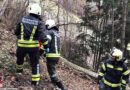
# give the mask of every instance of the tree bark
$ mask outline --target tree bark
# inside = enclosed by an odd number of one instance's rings
[[[57,22],[59,25],[60,21],[59,19],[60,9],[60,1],[58,0],[57,5],[58,5],[58,9],[57,18]]]
[[[8,0],[4,0],[2,4],[2,7],[0,9],[0,20],[2,16],[3,15],[8,4]]]
[[[125,43],[125,35],[126,21],[126,12],[127,4],[127,0],[122,0],[122,9],[123,7],[122,12],[122,29],[121,33],[122,31],[121,42],[121,49],[124,53]]]
[[[98,74],[94,72],[87,69],[81,67],[77,65],[72,63],[65,59],[66,58],[61,57],[61,61],[62,61],[67,65],[77,70],[85,73],[90,76],[94,78],[97,78]]]
[[[114,11],[112,6],[112,38],[111,49],[114,47]]]
[[[98,75],[99,74],[92,71],[81,67],[68,61],[68,60],[62,57],[61,58],[62,63],[63,62],[70,67],[74,69],[84,73],[92,77],[92,79],[97,79]],[[129,90],[130,88],[127,84],[127,86],[126,89]],[[130,77],[129,80],[130,81]],[[130,73],[130,70],[129,71]],[[90,78],[89,77],[89,79],[90,79]],[[129,83],[130,83],[130,82],[129,82]]]

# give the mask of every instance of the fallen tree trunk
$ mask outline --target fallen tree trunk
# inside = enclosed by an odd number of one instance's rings
[[[98,76],[98,74],[94,72],[87,69],[81,67],[77,65],[72,63],[65,59],[66,58],[61,57],[61,61],[62,61],[66,64],[75,69],[85,73],[90,76],[96,79]]]
[[[2,4],[2,7],[0,9],[0,20],[2,16],[3,15],[8,4],[8,0],[4,0]]]
[[[62,57],[61,56],[61,61],[65,62],[64,63],[72,68],[74,68],[74,69],[82,72],[85,73],[95,79],[98,77],[98,73],[96,73],[87,69],[81,67],[68,61],[68,60]],[[128,89],[126,90],[129,90],[130,89],[129,85],[128,84],[126,88]],[[130,83],[130,78],[129,81],[128,83]],[[130,70],[129,71],[130,73]]]

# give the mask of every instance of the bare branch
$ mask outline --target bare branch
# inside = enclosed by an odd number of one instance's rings
[[[4,0],[2,6],[0,10],[0,20],[2,15],[3,15],[8,4],[8,0]]]
[[[82,23],[75,23],[72,22],[68,23],[58,24],[58,26],[62,26],[69,25],[80,25]]]

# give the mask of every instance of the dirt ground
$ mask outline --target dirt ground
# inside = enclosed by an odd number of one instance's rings
[[[2,77],[2,83],[4,88],[11,88],[8,90],[58,90],[53,88],[57,88],[52,84],[50,83],[50,79],[48,75],[46,67],[46,63],[41,61],[40,60],[41,68],[41,78],[40,85],[37,87],[35,87],[31,86],[31,70],[29,66],[30,66],[26,60],[25,62],[25,66],[23,75],[20,76],[15,73],[15,65],[16,59],[15,55],[16,49],[16,38],[13,34],[13,31],[8,31],[4,28],[0,28],[0,77]],[[98,90],[98,85],[92,80],[87,78],[87,76],[80,72],[72,69],[65,65],[61,64],[57,65],[57,71],[61,80],[63,83],[66,89],[67,90]],[[2,90],[2,88],[0,88],[0,90]]]

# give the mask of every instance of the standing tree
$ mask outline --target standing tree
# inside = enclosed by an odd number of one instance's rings
[[[121,48],[123,52],[125,48],[125,38],[126,24],[126,12],[127,4],[127,0],[122,0],[122,28],[120,29],[122,29],[121,33],[122,31],[121,40]]]
[[[127,0],[103,0],[102,5],[101,2],[98,0],[86,0],[87,4],[84,9],[84,14],[83,21],[84,21],[82,25],[87,26],[88,29],[85,30],[91,29],[93,31],[93,35],[91,35],[91,39],[89,39],[90,42],[88,43],[87,41],[86,43],[91,49],[93,51],[94,57],[93,64],[93,68],[96,72],[98,69],[99,65],[102,60],[102,57],[104,57],[107,51],[109,53],[110,51],[114,46],[123,50],[124,50],[125,46],[125,40],[126,18],[127,12],[126,14],[127,8],[126,9],[127,4]],[[119,40],[121,34],[121,44],[116,42],[118,38]],[[88,35],[84,36],[87,37],[87,36]],[[80,37],[80,34],[79,35]]]

